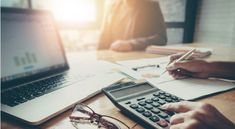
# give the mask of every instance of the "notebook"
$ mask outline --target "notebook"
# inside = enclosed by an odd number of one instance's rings
[[[164,55],[170,55],[178,53],[184,53],[188,52],[188,51],[193,49],[193,47],[179,46],[175,45],[177,46],[170,46],[172,45],[166,46],[160,46],[152,45],[146,48],[146,52],[149,53]],[[197,58],[203,58],[207,57],[211,55],[213,50],[210,48],[197,48],[197,50],[195,51],[193,56]]]

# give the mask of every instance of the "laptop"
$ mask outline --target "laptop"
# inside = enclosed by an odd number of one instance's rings
[[[110,80],[110,75],[87,77],[88,75],[76,77],[73,75],[74,71],[69,70],[69,66],[65,54],[56,26],[50,13],[42,11],[29,10],[23,9],[1,8],[1,77],[1,111],[5,114],[9,115],[31,125],[38,125],[66,110],[74,106],[78,102],[80,102],[98,93],[101,89],[101,88],[109,85],[121,79],[120,75],[115,77],[114,76]]]

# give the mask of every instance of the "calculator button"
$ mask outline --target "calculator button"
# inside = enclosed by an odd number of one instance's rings
[[[153,108],[153,106],[149,104],[144,106],[146,107],[145,108],[149,110]]]
[[[145,100],[145,102],[150,104],[150,103],[154,102],[150,99],[146,99],[148,100]]]
[[[137,104],[133,104],[129,106],[134,109],[138,108],[138,105]]]
[[[142,106],[145,106],[147,104],[143,101],[140,101],[138,104]]]
[[[170,97],[174,100],[178,100],[179,99],[175,96]]]
[[[153,105],[151,106],[158,107],[161,105],[159,103],[155,102],[151,104]]]
[[[166,114],[170,116],[173,116],[175,113],[171,111],[166,110],[160,107],[157,108],[163,112],[163,114]]]
[[[166,111],[164,108],[160,107],[157,108],[162,111]]]
[[[163,99],[167,98],[163,95],[160,95],[159,98]]]
[[[167,127],[168,125],[168,124],[165,120],[161,120],[157,122],[158,125],[162,127]]]
[[[148,111],[147,111],[142,114],[146,117],[151,117],[152,115],[152,113]]]
[[[131,102],[129,101],[124,104],[131,104]]]
[[[173,116],[175,113],[171,111],[163,111],[166,113],[171,116]]]
[[[159,100],[158,103],[162,105],[166,103],[165,101],[161,100]]]
[[[151,111],[156,114],[160,113],[160,110],[156,108],[153,108]]]
[[[171,95],[168,93],[165,94],[166,97],[170,97]]]
[[[166,118],[165,119],[169,124],[170,122],[170,117],[168,117]]]
[[[164,119],[165,118],[169,117],[167,116],[169,115],[163,112],[161,112],[157,115]]]
[[[163,91],[159,91],[160,94],[165,94],[165,92]]]
[[[168,96],[165,100],[165,101],[170,102],[174,101],[170,98]]]
[[[175,102],[178,102],[182,100],[177,99],[179,100],[175,100]]]
[[[143,96],[142,98],[138,98],[137,101],[139,101],[145,99]]]
[[[145,109],[141,107],[140,107],[135,110],[140,113],[141,113],[145,111]]]
[[[154,122],[156,122],[160,120],[158,116],[155,115],[149,118],[149,119],[153,121]]]
[[[152,101],[158,101],[160,100],[156,97],[152,98]]]
[[[154,93],[153,96],[159,96],[161,94],[158,92],[156,93]]]

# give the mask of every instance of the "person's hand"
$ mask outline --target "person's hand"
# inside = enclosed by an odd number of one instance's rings
[[[207,62],[202,60],[189,60],[191,61],[187,61],[173,62],[173,64],[168,66],[167,67],[166,69],[168,70],[169,74],[173,76],[174,78],[179,79],[187,77],[204,78],[209,78],[212,71],[213,71],[213,67],[209,65],[211,64]]]
[[[220,113],[216,108],[209,104],[193,102],[182,101],[184,102],[172,103],[166,104],[162,106],[163,109],[174,112],[179,113],[174,115],[173,115],[170,120],[171,127],[169,128],[172,129],[234,129],[235,125]]]
[[[199,59],[205,58],[211,55],[211,52],[210,51],[206,52],[201,52],[196,50],[196,51],[192,53],[192,55],[186,60],[190,60]],[[174,54],[170,56],[170,62],[168,63],[170,63],[176,60],[185,54],[186,53],[181,53],[183,52],[175,54]]]
[[[111,44],[110,49],[116,51],[120,51],[125,52],[134,50],[133,49],[131,43],[128,41],[122,40],[119,40],[115,41]]]
[[[190,58],[185,61],[180,61],[178,62],[174,61],[181,57],[184,53],[179,53],[181,54],[176,54],[170,57],[170,61],[167,67],[166,68],[170,75],[172,75],[174,78],[179,79],[188,77],[203,78],[205,79],[208,78],[212,77],[217,78],[230,79],[234,80],[235,78],[235,67],[234,62],[213,61],[210,62],[201,60],[197,60],[201,58],[201,57],[195,54],[193,54]]]
[[[170,56],[170,62],[167,64],[169,64],[178,59],[186,53],[181,53],[183,52],[175,54],[174,54]],[[186,60],[192,60],[197,58],[194,56],[195,54],[194,53]]]

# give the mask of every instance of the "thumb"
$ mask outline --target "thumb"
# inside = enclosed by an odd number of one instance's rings
[[[167,66],[166,69],[170,71],[175,70],[181,68],[182,69],[189,70],[187,69],[191,67],[189,66],[187,61],[181,61],[179,62],[175,62],[171,65]]]

